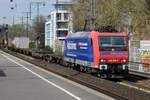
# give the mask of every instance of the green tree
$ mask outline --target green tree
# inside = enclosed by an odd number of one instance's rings
[[[94,0],[95,2],[95,24],[96,28],[100,27],[101,26],[112,26],[116,28],[117,30],[122,31],[123,31],[129,34],[132,33],[133,38],[136,39],[149,39],[150,37],[148,37],[150,33],[150,1],[148,0]],[[77,31],[83,28],[85,20],[89,18],[89,0],[77,0],[74,5],[72,11],[74,15],[74,29]]]
[[[96,27],[105,26],[112,26],[116,28],[118,28],[118,27],[121,22],[120,23],[121,19],[121,15],[119,11],[116,6],[116,1],[114,0],[95,0],[95,13],[96,17],[95,21]]]
[[[111,26],[115,27],[119,26],[116,24],[120,23],[120,20],[121,16],[118,10],[116,10],[116,6],[114,0],[94,0],[95,2],[95,28],[98,28],[102,26]],[[76,31],[80,29],[83,29],[84,23],[85,25],[85,20],[89,20],[89,16],[90,6],[89,0],[79,0],[74,3],[73,11],[74,17],[74,28]],[[89,26],[88,27],[89,29]]]
[[[87,20],[88,14],[88,9],[89,3],[88,5],[88,0],[78,0],[74,1],[74,6],[72,8],[73,15],[74,19],[73,17],[74,21],[73,19],[74,26],[74,30],[76,31],[81,30],[83,30],[85,22],[86,18]]]
[[[19,36],[25,36],[25,27],[24,26],[20,24],[15,24],[17,25],[9,26],[8,31],[10,39],[11,38],[13,38]]]
[[[128,19],[129,20],[130,18],[130,24],[129,22],[128,26],[129,29],[128,29],[133,35],[133,39],[146,39],[147,37],[147,39],[150,38],[150,37],[148,37],[148,35],[150,32],[149,18],[150,16],[149,10],[149,6],[147,0],[123,0],[125,1],[120,0],[118,3],[118,7],[119,5],[121,10],[119,11],[121,12],[125,12],[125,14],[129,16]]]

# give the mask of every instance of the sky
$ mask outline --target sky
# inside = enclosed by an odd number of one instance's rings
[[[14,17],[15,21],[14,19],[15,24],[21,23],[21,18],[22,16],[26,17],[26,14],[22,12],[29,12],[29,6],[30,2],[44,1],[46,5],[44,6],[40,5],[40,14],[45,15],[43,16],[48,16],[50,13],[54,8],[52,4],[54,0],[13,0],[13,2],[10,2],[10,0],[0,0],[0,24],[12,24],[13,22],[13,15]],[[37,7],[35,3],[32,3],[32,18],[36,16],[37,14]],[[11,7],[14,7],[13,11],[12,9],[11,11]],[[25,21],[26,21],[25,17],[24,20]]]

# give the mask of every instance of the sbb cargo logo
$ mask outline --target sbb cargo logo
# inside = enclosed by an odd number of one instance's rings
[[[77,47],[76,43],[71,42],[67,42],[67,49],[71,49],[76,50],[77,48]]]
[[[79,48],[84,50],[89,48],[87,47],[88,45],[88,44],[84,42],[78,42],[78,44]]]
[[[76,50],[77,50],[77,46],[81,49],[85,49],[83,50],[88,49],[87,45],[88,47],[88,44],[83,42],[79,42],[75,43],[70,41],[71,42],[67,42],[67,49]]]
[[[89,44],[82,42],[78,42],[78,45],[81,46],[87,46]]]

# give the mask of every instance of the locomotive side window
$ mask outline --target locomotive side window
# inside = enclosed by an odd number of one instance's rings
[[[120,51],[127,50],[127,45],[126,41],[127,43],[127,38],[123,36],[100,36],[99,39],[99,46],[100,50],[112,50],[113,49],[118,51],[119,50]]]

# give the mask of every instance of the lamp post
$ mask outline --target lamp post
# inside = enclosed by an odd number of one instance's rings
[[[31,12],[22,12],[26,14],[26,32],[27,38],[29,35],[29,19],[28,21],[29,17],[29,13]],[[23,16],[22,19],[23,21]],[[23,25],[23,22],[22,23]]]
[[[4,34],[3,37],[4,35],[3,39],[4,37],[4,46],[5,44],[8,48],[8,41],[9,43],[8,34],[8,24],[3,24],[2,30]]]
[[[5,27],[6,39],[6,44],[8,48],[8,43],[9,45],[8,41],[9,43],[8,36],[8,24],[6,24]]]
[[[6,32],[6,21],[5,23],[6,17],[2,17],[3,21],[3,25],[1,30],[3,33],[3,45],[7,45],[8,43],[8,28]]]

